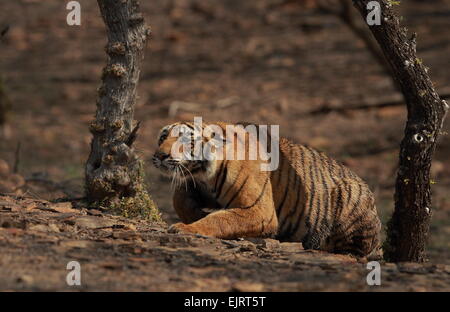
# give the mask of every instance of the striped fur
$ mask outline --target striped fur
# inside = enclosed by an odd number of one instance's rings
[[[280,160],[278,169],[271,172],[260,171],[260,160],[236,160],[188,161],[184,163],[184,167],[192,172],[192,179],[187,174],[182,184],[176,187],[173,198],[174,207],[182,222],[173,225],[170,230],[176,232],[194,233],[228,239],[243,237],[264,237],[273,236],[281,240],[302,242],[305,249],[318,249],[338,253],[348,253],[360,256],[366,256],[379,250],[379,234],[381,226],[374,203],[374,198],[366,183],[347,168],[320,152],[306,146],[295,144],[286,139],[280,138]],[[159,148],[154,157],[169,154],[171,146],[176,139],[167,135],[168,125],[162,132],[159,139]],[[225,133],[225,123],[215,123],[223,128]]]

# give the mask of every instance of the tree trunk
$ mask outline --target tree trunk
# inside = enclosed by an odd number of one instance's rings
[[[371,31],[379,44],[391,67],[395,78],[400,86],[407,105],[408,117],[403,139],[401,143],[395,195],[395,209],[387,229],[388,238],[385,244],[385,258],[390,261],[410,261],[421,262],[425,260],[425,246],[432,212],[429,174],[433,155],[438,137],[449,105],[439,97],[427,73],[427,69],[416,55],[416,47],[415,34],[408,39],[406,29],[400,26],[399,19],[393,10],[391,1],[381,0],[381,25],[370,26]],[[368,0],[356,0],[352,1],[366,21]]]
[[[136,0],[98,0],[98,4],[107,29],[108,41],[105,50],[109,57],[106,66],[103,70],[102,83],[98,90],[97,110],[95,120],[89,127],[93,135],[90,155],[86,165],[86,185],[87,197],[90,202],[95,202],[127,215],[147,215],[154,212],[155,208],[144,187],[142,163],[132,147],[139,125],[133,118],[137,86],[146,43],[150,32],[145,23]]]
[[[7,120],[7,116],[11,108],[11,104],[5,90],[2,77],[0,75],[0,127],[2,127],[6,124]]]
[[[5,137],[7,137],[6,133],[6,129],[7,115],[8,115],[11,108],[11,103],[6,93],[6,92],[1,74],[0,76],[0,136]],[[2,39],[5,35],[6,35],[9,30],[9,25],[6,25],[1,27],[0,36],[0,44]]]

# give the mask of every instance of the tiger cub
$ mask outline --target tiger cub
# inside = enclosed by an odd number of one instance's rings
[[[278,169],[271,171],[260,171],[261,160],[230,160],[225,157],[210,159],[186,159],[172,156],[172,147],[178,139],[178,135],[171,133],[175,127],[181,125],[194,131],[194,123],[184,122],[165,126],[159,134],[158,148],[153,157],[153,164],[162,171],[174,177],[176,186],[173,197],[173,205],[182,222],[171,226],[169,232],[193,233],[225,239],[234,239],[242,237],[274,237],[280,240],[302,242],[305,249],[317,249],[337,253],[346,253],[361,257],[371,254],[379,253],[380,246],[379,234],[381,226],[374,203],[374,198],[366,183],[350,170],[324,154],[307,146],[295,144],[284,138],[279,138],[279,158]],[[227,148],[248,143],[248,135],[245,141],[235,139],[233,144],[224,144],[221,150],[215,151],[224,155]],[[197,140],[207,142],[213,138],[205,136],[200,138],[190,134],[189,138],[192,148]],[[227,135],[226,123],[214,123]]]

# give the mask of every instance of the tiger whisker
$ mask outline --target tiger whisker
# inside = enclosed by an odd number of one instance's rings
[[[188,190],[188,188],[186,180],[186,175],[184,173],[183,167],[180,166],[179,168],[181,172],[182,173],[184,178],[183,181],[184,182],[186,191]],[[178,164],[181,165],[181,163]]]
[[[179,187],[181,183],[181,179],[180,170],[178,166],[175,166],[176,178],[176,183],[175,187],[177,188]]]
[[[171,185],[171,190],[172,190],[176,189],[174,187],[175,178],[176,176],[176,172],[175,170],[172,174]]]
[[[185,166],[181,163],[179,164],[185,169],[186,169],[190,176],[193,182],[194,186],[195,189],[196,187],[196,183],[194,178],[190,170]]]

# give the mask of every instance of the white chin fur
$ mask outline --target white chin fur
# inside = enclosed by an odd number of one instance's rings
[[[210,179],[215,176],[215,175],[217,168],[217,162],[215,161],[209,161],[208,164],[205,174],[206,175],[206,179]]]

